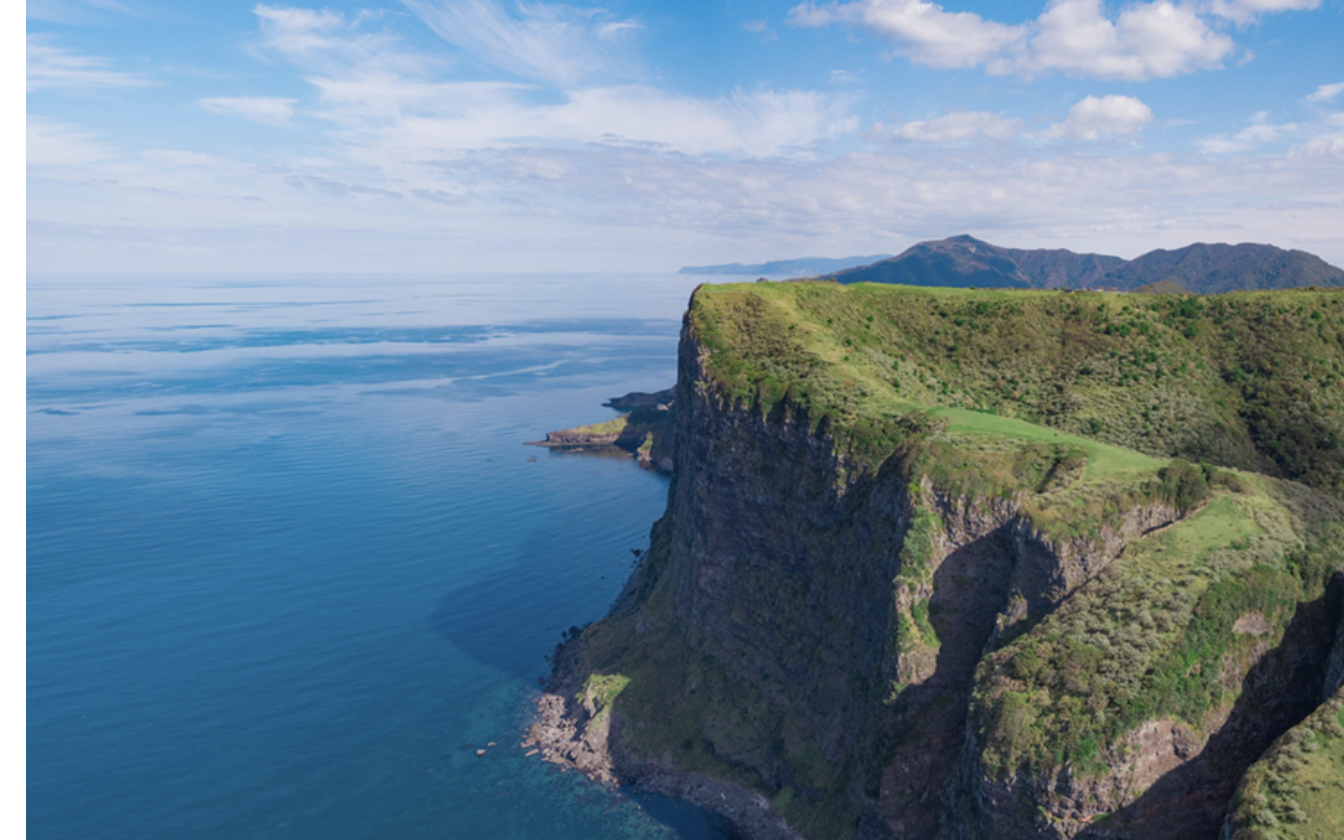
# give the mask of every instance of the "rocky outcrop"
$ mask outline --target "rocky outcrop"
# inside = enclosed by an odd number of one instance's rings
[[[547,433],[544,440],[528,442],[528,445],[575,451],[592,450],[622,450],[633,455],[643,467],[670,473],[674,468],[671,445],[674,410],[673,391],[669,390],[653,393],[635,392],[611,399],[603,405],[627,412],[611,420]]]
[[[613,397],[602,405],[623,412],[628,412],[639,409],[649,409],[670,408],[674,401],[674,389],[670,388],[661,391],[649,393],[643,392],[631,392],[619,397]]]
[[[597,447],[613,447],[621,437],[623,430],[603,432],[595,432],[582,427],[548,432],[543,441],[529,442],[529,445],[566,448]]]

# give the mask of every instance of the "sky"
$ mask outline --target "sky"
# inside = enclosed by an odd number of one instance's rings
[[[27,254],[29,271],[292,273],[666,271],[693,264],[898,252],[918,241],[968,233],[1004,246],[1065,248],[1127,256],[1196,242],[1263,242],[1310,251],[1344,267],[1344,0],[1021,0],[844,0],[820,2],[610,0],[600,5],[474,0],[301,3],[169,3],[156,0],[30,0],[27,5]]]

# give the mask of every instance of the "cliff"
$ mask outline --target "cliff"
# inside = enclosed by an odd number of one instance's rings
[[[1310,470],[1279,449],[1261,445],[1303,428],[1338,429],[1340,393],[1331,385],[1288,407],[1266,396],[1341,370],[1344,296],[1325,293],[1234,298],[1227,308],[1179,316],[1183,298],[1155,298],[1140,307],[1116,296],[971,292],[814,284],[755,284],[698,289],[683,327],[672,434],[675,469],[666,514],[653,526],[651,544],[610,615],[565,644],[535,737],[550,758],[606,780],[642,783],[723,810],[748,836],[826,838],[1217,837],[1237,782],[1275,740],[1314,712],[1336,660],[1341,594],[1327,582],[1344,564],[1344,508],[1335,497],[1340,473],[1336,448],[1317,445]],[[1259,391],[1221,373],[1257,348],[1230,344],[1247,334],[1265,337],[1258,357],[1274,363],[1287,348],[1315,347],[1305,372],[1276,368]],[[1209,412],[1223,437],[1218,446],[1166,427],[1148,388],[1175,394],[1181,411]],[[1265,315],[1294,314],[1271,336],[1248,327]],[[1158,357],[1135,381],[1124,362],[1142,350]],[[1289,472],[1320,489],[1227,466]]]

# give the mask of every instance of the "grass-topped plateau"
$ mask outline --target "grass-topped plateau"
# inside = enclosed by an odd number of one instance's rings
[[[688,310],[683,360],[695,357],[677,388],[676,469],[667,512],[617,611],[582,634],[579,663],[598,685],[620,685],[602,704],[628,753],[730,781],[764,794],[806,838],[847,837],[875,819],[900,836],[1075,836],[1087,831],[1210,832],[1242,771],[1319,700],[1337,607],[1330,588],[1344,561],[1344,291],[1242,292],[1216,297],[762,282],[698,288]],[[1197,808],[1156,782],[1173,772],[1211,791]]]

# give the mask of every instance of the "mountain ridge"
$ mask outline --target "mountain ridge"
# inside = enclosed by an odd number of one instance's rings
[[[1131,292],[1163,282],[1178,284],[1189,293],[1209,294],[1243,290],[1272,290],[1313,286],[1344,287],[1344,271],[1307,252],[1254,243],[1195,243],[1175,250],[1157,249],[1130,260],[1108,255],[1076,252],[1065,249],[1019,249],[997,246],[966,234],[918,243],[896,256],[867,265],[814,274],[843,283],[873,282],[925,286],[1038,289],[1106,289]]]

